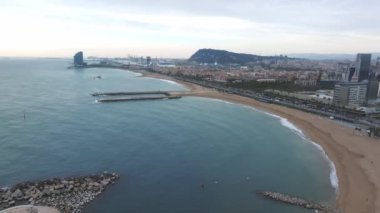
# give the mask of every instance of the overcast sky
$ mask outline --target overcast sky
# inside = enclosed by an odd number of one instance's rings
[[[380,0],[232,0],[193,0],[189,1],[173,0],[87,0],[0,0],[0,56],[71,56],[77,50],[84,50],[86,55],[106,56],[149,55],[156,57],[172,57],[179,58],[188,57],[199,48],[214,48],[240,52],[267,55],[293,53],[337,53],[380,52]]]

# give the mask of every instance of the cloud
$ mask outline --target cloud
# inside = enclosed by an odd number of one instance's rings
[[[67,49],[67,53],[79,49],[98,50],[93,54],[99,54],[101,49],[108,53],[112,48],[117,56],[125,49],[133,49],[137,52],[156,50],[160,47],[173,50],[165,56],[177,56],[186,57],[198,48],[209,47],[245,52],[267,54],[293,52],[332,52],[375,51],[380,49],[380,17],[376,15],[380,8],[380,4],[372,0],[363,1],[355,0],[330,1],[324,0],[268,0],[264,1],[252,0],[195,0],[191,1],[165,0],[158,1],[144,0],[136,1],[128,0],[94,1],[75,0],[37,0],[33,1],[9,0],[1,0],[0,5],[0,24],[5,30],[0,35],[0,55],[5,55],[9,52],[16,52],[32,54],[43,51],[51,53],[55,49]],[[177,55],[171,55],[174,50],[178,51]]]

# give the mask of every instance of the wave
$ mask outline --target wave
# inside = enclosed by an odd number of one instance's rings
[[[163,79],[159,79],[162,81],[164,81],[171,84],[183,86],[183,85],[171,80]]]
[[[172,84],[176,85],[183,86],[183,85],[174,81],[166,79],[155,78],[153,77],[148,77],[144,76],[144,78],[153,79],[166,82]]]
[[[208,98],[197,97],[199,100],[199,98],[203,99],[207,99],[215,102],[225,103],[223,104],[237,105],[237,104],[223,100],[222,99]],[[244,106],[246,105],[241,105]]]
[[[142,77],[143,75],[143,74],[135,72],[130,72],[135,74],[133,75],[136,77]]]
[[[330,174],[329,176],[332,187],[338,192],[339,188],[339,182],[337,174],[335,165],[331,159],[329,158],[324,149],[320,145],[308,138],[306,136],[301,129],[300,129],[292,123],[290,122],[285,118],[267,112],[263,112],[266,114],[275,118],[280,119],[280,122],[283,126],[288,128],[304,139],[304,140],[309,142],[317,148],[322,154],[327,161],[328,161],[330,169]]]
[[[318,144],[310,139],[304,134],[302,130],[292,123],[287,120],[287,119],[277,115],[264,111],[258,109],[251,106],[249,106],[242,104],[229,102],[224,100],[216,99],[211,98],[212,100],[228,104],[233,104],[241,106],[255,111],[260,112],[280,120],[281,125],[289,129],[295,133],[306,141],[311,143],[313,145],[321,152],[323,156],[327,161],[329,165],[330,171],[330,175],[329,175],[331,187],[332,186],[338,194],[339,190],[339,182],[337,174],[335,165],[331,159],[328,156],[323,148]]]

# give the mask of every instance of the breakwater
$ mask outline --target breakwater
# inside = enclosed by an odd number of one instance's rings
[[[35,182],[26,182],[17,184],[9,188],[0,189],[0,210],[1,210],[18,205],[34,205],[54,207],[62,213],[77,213],[81,212],[84,206],[105,190],[108,185],[113,184],[120,177],[115,173],[109,173],[105,172],[100,174],[87,176],[64,178],[60,179],[58,178]]]
[[[90,95],[97,97],[98,96],[128,96],[145,95],[162,95],[169,96],[171,95],[170,92],[162,91],[145,91],[143,92],[118,92],[100,93],[94,93]]]
[[[103,103],[119,102],[132,101],[152,100],[170,99],[178,99],[182,97],[178,96],[172,96],[170,97],[139,97],[123,98],[119,98],[103,99],[99,99],[96,101]]]
[[[328,213],[338,213],[339,211],[333,207],[322,204],[321,204],[314,202],[298,197],[284,194],[276,192],[264,191],[260,192],[258,192],[258,195],[274,200],[288,204],[297,206],[302,207],[308,209],[319,210],[317,211]]]
[[[119,102],[132,101],[151,100],[172,99],[178,99],[182,97],[180,94],[171,94],[170,92],[160,91],[145,91],[143,92],[120,92],[100,93],[95,93],[91,94],[92,96],[97,97],[104,97],[106,98],[97,99],[97,102],[107,103],[112,102]]]

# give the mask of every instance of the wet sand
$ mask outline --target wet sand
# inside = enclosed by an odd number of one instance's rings
[[[188,96],[194,96],[218,99],[250,106],[285,118],[302,130],[308,138],[317,143],[324,149],[328,156],[334,163],[336,168],[339,181],[339,189],[337,201],[337,207],[344,210],[345,213],[376,213],[380,212],[380,199],[379,195],[380,183],[380,140],[371,138],[354,133],[353,129],[323,117],[278,105],[259,102],[253,99],[231,94],[224,93],[186,82],[176,80],[170,77],[158,74],[145,73],[142,76],[171,80],[183,85],[189,89]]]

